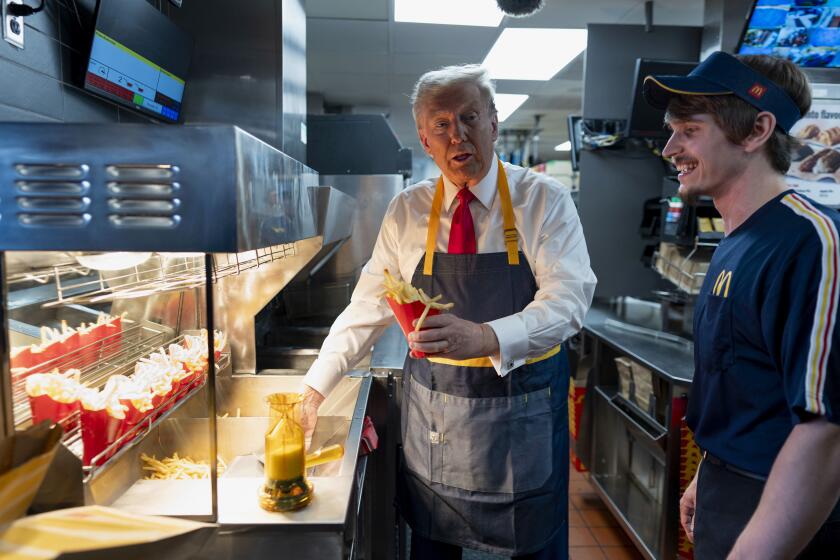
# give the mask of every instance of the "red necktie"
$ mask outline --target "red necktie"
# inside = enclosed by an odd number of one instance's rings
[[[455,254],[475,254],[477,250],[473,219],[469,207],[469,203],[476,198],[469,188],[465,187],[459,190],[457,197],[459,201],[459,205],[455,211],[452,220],[448,248],[448,252]]]

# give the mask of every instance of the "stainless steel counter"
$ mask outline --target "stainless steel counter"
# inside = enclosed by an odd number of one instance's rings
[[[583,326],[583,347],[588,349],[589,368],[583,420],[575,449],[591,472],[590,480],[610,510],[644,557],[651,560],[673,559],[677,555],[679,527],[680,470],[684,451],[683,417],[694,370],[693,347],[690,341],[661,332],[635,326],[626,322],[610,307],[595,305],[588,313]],[[629,382],[619,374],[618,361],[626,357],[652,371],[654,378],[647,377],[650,388],[649,400],[635,401],[632,376]]]
[[[638,334],[609,326],[608,320],[622,321],[609,307],[593,306],[585,318],[583,330],[599,338],[620,353],[630,357],[672,382],[682,384],[690,384],[693,378],[694,369],[693,346],[691,342],[683,339],[679,342],[656,338],[643,334]]]
[[[258,503],[258,493],[264,481],[263,470],[255,455],[263,449],[266,415],[265,394],[300,391],[302,375],[224,375],[219,378],[218,427],[218,456],[229,466],[218,480],[218,531],[199,557],[209,559],[270,558],[294,542],[295,558],[343,559],[349,557],[345,548],[361,542],[355,531],[368,520],[360,519],[368,457],[359,457],[361,436],[371,385],[371,375],[365,371],[354,371],[342,379],[321,407],[311,449],[342,442],[346,451],[342,460],[309,468],[307,475],[316,492],[309,507],[294,512],[274,513],[262,510]],[[89,483],[86,492],[97,500],[128,512],[189,517],[205,514],[210,507],[210,480],[144,480],[139,454],[171,455],[174,450],[204,461],[207,447],[200,438],[206,433],[207,418],[193,415],[200,410],[185,406],[157,427],[156,431],[123,456],[119,463]]]

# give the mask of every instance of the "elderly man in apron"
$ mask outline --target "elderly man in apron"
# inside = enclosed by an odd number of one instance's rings
[[[319,405],[345,372],[363,355],[394,318],[380,296],[384,269],[455,306],[450,312],[427,318],[423,330],[409,335],[411,355],[406,358],[402,415],[403,460],[399,479],[398,506],[412,529],[412,559],[460,559],[462,546],[518,558],[561,559],[568,558],[568,365],[561,343],[579,329],[591,300],[595,282],[577,214],[567,189],[552,179],[500,161],[493,151],[498,132],[493,85],[486,72],[478,66],[456,66],[430,72],[420,78],[411,98],[421,144],[442,171],[440,177],[410,186],[390,203],[372,257],[361,276],[348,308],[338,317],[306,377],[304,424],[311,429]]]

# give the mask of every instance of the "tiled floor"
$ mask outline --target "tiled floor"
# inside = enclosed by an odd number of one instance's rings
[[[588,479],[588,475],[579,473],[570,466],[569,534],[570,560],[641,560],[642,558],[596,493]],[[504,557],[484,553],[472,550],[464,550],[463,560],[502,560]]]
[[[586,475],[576,472],[572,466],[570,475],[569,530],[570,560],[634,560],[642,558],[596,493],[590,484]]]

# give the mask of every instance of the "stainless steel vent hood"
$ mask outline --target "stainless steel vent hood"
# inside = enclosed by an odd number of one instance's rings
[[[236,253],[287,243],[316,236],[316,221],[307,187],[318,185],[318,173],[236,126],[220,125],[169,127],[156,125],[0,123],[0,250],[149,251]]]

